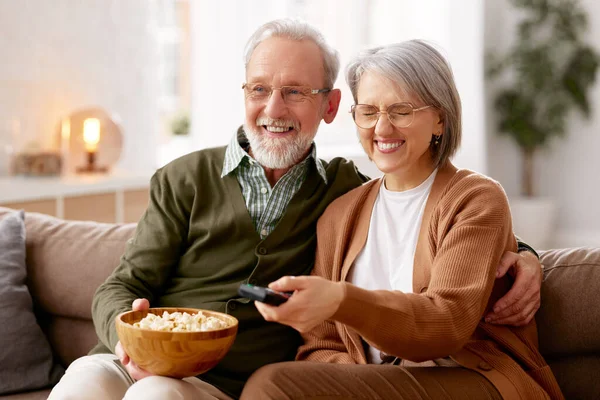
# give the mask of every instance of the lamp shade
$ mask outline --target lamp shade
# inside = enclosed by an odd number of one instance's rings
[[[76,111],[63,118],[57,125],[56,135],[57,147],[63,149],[64,164],[66,173],[75,172],[76,167],[85,164],[87,153],[95,151],[96,165],[110,169],[115,166],[121,156],[123,143],[122,130],[118,123],[118,117],[112,115],[100,108],[89,108]]]

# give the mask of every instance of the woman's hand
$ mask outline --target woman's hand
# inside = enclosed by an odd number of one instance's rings
[[[487,322],[497,324],[517,326],[523,326],[528,324],[534,317],[541,304],[541,297],[540,293],[543,276],[543,272],[542,267],[537,257],[528,251],[524,251],[520,253],[506,252],[503,256],[497,270],[497,279],[502,277],[508,272],[514,276],[515,280],[511,289],[500,299],[496,303],[493,307],[493,311],[484,317]]]
[[[272,283],[268,286],[273,290],[283,292],[295,292],[288,301],[279,306],[272,306],[259,302],[255,302],[257,309],[267,321],[273,321],[290,326],[302,333],[309,331],[334,315],[343,299],[344,295],[344,289],[340,283],[330,281],[320,277],[312,276],[291,277],[287,276]]]

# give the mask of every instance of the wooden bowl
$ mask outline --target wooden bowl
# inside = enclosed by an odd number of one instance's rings
[[[213,311],[190,308],[152,308],[142,311],[130,311],[119,314],[116,318],[115,324],[117,333],[124,350],[137,365],[147,371],[157,375],[181,378],[199,375],[216,366],[229,350],[235,339],[238,328],[238,320],[230,315]],[[215,330],[195,332],[176,332],[158,331],[134,327],[134,323],[139,321],[149,313],[162,315],[164,311],[171,313],[178,311],[193,314],[200,312],[207,316],[212,316],[220,319],[228,323],[229,327]]]

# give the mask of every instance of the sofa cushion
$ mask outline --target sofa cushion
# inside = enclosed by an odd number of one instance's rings
[[[29,287],[34,298],[43,310],[53,315],[71,318],[91,319],[91,303],[95,291],[106,279],[118,265],[120,258],[123,254],[128,240],[133,236],[136,224],[106,224],[94,222],[68,221],[36,213],[26,213],[25,220],[27,235],[27,266],[30,276]]]
[[[0,219],[0,394],[6,394],[19,391],[40,389],[56,383],[65,370],[54,362],[51,348],[34,315],[32,299],[26,284],[26,266],[24,213],[20,210],[3,215]]]
[[[44,390],[28,392],[5,396],[0,396],[0,399],[5,400],[47,400],[51,391],[49,388]]]
[[[598,371],[600,371],[600,355],[578,355],[558,359],[546,358],[566,399],[600,399],[600,381],[598,378]]]
[[[46,330],[49,341],[55,353],[58,357],[63,366],[67,366],[76,359],[88,354],[91,349],[98,344],[98,339],[92,321],[62,317],[54,317],[48,325]]]
[[[597,297],[600,292],[600,248],[573,248],[543,251],[540,255],[540,260],[544,266],[544,280],[541,293],[541,307],[536,316],[538,331],[540,350],[543,355],[548,358],[554,358],[569,355],[600,353],[600,308],[597,304]]]

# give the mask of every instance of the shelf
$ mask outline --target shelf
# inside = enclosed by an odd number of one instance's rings
[[[148,189],[152,173],[127,173],[116,171],[109,174],[86,174],[44,178],[40,177],[10,177],[0,178],[0,206],[18,209],[23,209],[27,212],[37,212],[71,220],[85,220],[110,223],[126,223],[137,222],[146,209],[149,197]]]
[[[115,171],[108,174],[83,174],[54,177],[6,177],[0,178],[0,204],[28,201],[35,201],[60,197],[96,194],[119,191],[148,188],[152,172],[146,173],[127,173],[119,171]]]

